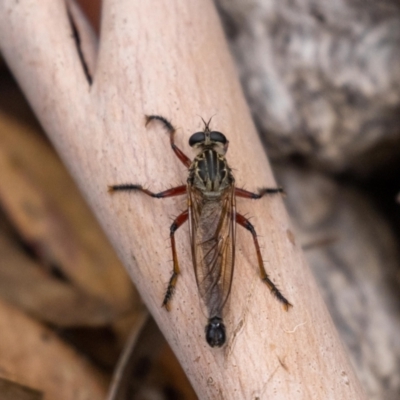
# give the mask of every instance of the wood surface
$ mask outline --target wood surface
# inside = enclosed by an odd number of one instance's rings
[[[400,321],[400,256],[398,243],[400,238],[400,208],[396,200],[399,189],[400,159],[400,76],[399,72],[400,10],[398,1],[370,2],[320,0],[316,2],[307,0],[270,2],[262,0],[216,0],[225,31],[258,132],[267,150],[278,181],[287,191],[285,202],[298,239],[306,248],[305,254],[343,342],[347,347],[359,378],[370,400],[396,400],[400,398],[400,343],[398,336]]]
[[[398,298],[400,290],[398,267],[399,263],[399,245],[388,223],[365,195],[349,184],[341,183],[330,177],[311,169],[289,166],[285,163],[279,166],[275,165],[276,178],[288,190],[285,202],[293,224],[297,240],[302,244],[305,254],[342,341],[348,350],[352,362],[369,400],[399,400],[399,371],[400,343],[398,339],[400,328],[400,312]]]
[[[159,114],[168,117],[178,129],[176,143],[188,154],[187,140],[191,133],[202,128],[201,116],[206,119],[214,115],[212,127],[225,133],[230,141],[228,160],[233,167],[238,185],[250,190],[275,185],[266,157],[251,120],[214,6],[210,1],[177,2],[112,0],[103,1],[101,33],[96,62],[88,66],[94,84],[89,85],[76,44],[64,1],[45,0],[41,2],[3,0],[0,4],[0,43],[3,54],[53,143],[75,178],[119,254],[148,307],[182,364],[200,399],[364,399],[363,394],[293,233],[281,198],[277,196],[254,202],[240,199],[237,204],[239,212],[250,215],[260,237],[265,266],[271,277],[295,307],[285,313],[257,276],[256,257],[250,235],[239,227],[237,238],[237,261],[230,302],[225,315],[229,342],[221,349],[210,349],[204,339],[205,316],[201,313],[190,258],[187,225],[176,235],[182,272],[169,314],[160,306],[171,270],[168,236],[171,219],[185,208],[184,199],[156,200],[137,194],[107,194],[107,185],[127,182],[140,183],[156,191],[180,184],[186,180],[186,172],[170,149],[167,135],[158,125],[144,126],[144,115]],[[81,33],[80,40],[92,36]]]

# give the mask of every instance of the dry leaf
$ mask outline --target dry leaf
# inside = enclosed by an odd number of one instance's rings
[[[0,296],[8,301],[39,319],[62,327],[75,326],[88,326],[103,325],[115,318],[115,310],[110,304],[101,299],[96,298],[71,285],[53,277],[40,269],[38,265],[28,257],[5,235],[4,231],[0,230]]]
[[[3,400],[43,400],[43,394],[40,392],[35,390],[19,384],[5,379],[0,378],[0,398]]]
[[[133,308],[134,304],[138,304],[138,298],[129,278],[94,218],[79,194],[74,184],[50,146],[38,135],[0,113],[0,202],[11,221],[18,230],[19,235],[39,258],[49,265],[60,269],[63,275],[81,290],[114,308],[114,314],[119,315]]]
[[[180,365],[176,358],[153,319],[144,315],[132,329],[130,338],[127,342],[114,374],[107,400],[126,400],[135,399],[148,400],[164,398],[166,392],[169,394],[168,398],[191,399],[197,399],[196,395]]]
[[[85,360],[59,340],[55,334],[43,326],[4,302],[0,302],[0,376],[26,386],[32,387],[44,393],[44,399],[71,400],[78,400],[101,399],[105,397],[107,379],[97,371]]]

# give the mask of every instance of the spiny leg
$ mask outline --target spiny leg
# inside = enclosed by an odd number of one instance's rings
[[[173,260],[173,272],[169,282],[168,286],[162,305],[169,311],[169,301],[171,300],[176,284],[178,275],[180,271],[177,256],[174,235],[176,231],[188,218],[188,210],[186,210],[175,219],[170,228],[170,236]],[[109,192],[122,191],[140,191],[151,197],[160,198],[172,197],[175,196],[185,194],[187,189],[185,185],[172,188],[158,193],[154,193],[144,188],[140,185],[132,184],[122,184],[120,185],[115,185],[109,186]]]
[[[258,241],[256,232],[253,225],[251,224],[249,220],[240,214],[236,213],[236,222],[240,225],[248,230],[252,234],[254,243],[256,250],[260,272],[261,277],[262,281],[266,284],[273,295],[282,303],[285,310],[287,311],[292,305],[283,295],[271,280],[265,270]]]
[[[269,194],[275,194],[280,193],[285,194],[283,188],[279,187],[277,188],[263,188],[259,190],[259,193],[255,193],[242,189],[239,188],[235,188],[235,195],[239,197],[254,199],[259,199],[263,197],[264,195]]]
[[[161,116],[157,115],[148,115],[150,116],[146,116],[146,126],[153,120],[157,120],[163,123],[164,126],[168,132],[170,136],[170,143],[171,147],[175,153],[176,155],[184,165],[188,168],[190,167],[192,161],[177,147],[174,141],[175,129],[171,123],[165,118]]]
[[[173,262],[173,272],[169,282],[168,286],[162,305],[164,307],[169,311],[170,310],[169,303],[173,295],[176,285],[178,276],[180,272],[177,255],[175,241],[175,233],[179,227],[183,225],[187,221],[188,217],[188,210],[183,211],[173,222],[170,228],[170,236],[172,252]]]
[[[111,194],[116,191],[140,191],[152,197],[157,198],[164,198],[176,196],[185,194],[187,189],[186,185],[183,185],[172,188],[158,193],[154,193],[144,188],[140,185],[132,184],[122,184],[118,185],[110,185],[108,190]]]

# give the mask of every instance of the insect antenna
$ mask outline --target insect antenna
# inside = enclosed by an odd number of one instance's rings
[[[212,119],[216,114],[213,114],[208,121],[207,123],[203,118],[204,117],[199,116],[202,120],[204,124],[204,131],[210,131],[209,125]]]

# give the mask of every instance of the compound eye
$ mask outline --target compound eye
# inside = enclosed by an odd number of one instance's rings
[[[197,132],[192,135],[189,140],[189,145],[192,147],[197,144],[201,143],[205,141],[205,136],[204,132]]]
[[[215,142],[219,142],[225,145],[227,143],[227,139],[226,139],[225,135],[220,132],[216,131],[212,131],[210,134],[210,137],[211,141]]]

